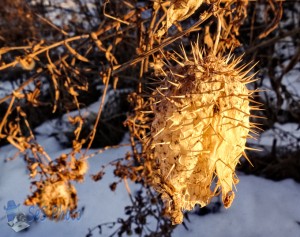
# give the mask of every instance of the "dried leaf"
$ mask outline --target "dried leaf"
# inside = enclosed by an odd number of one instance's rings
[[[3,47],[1,48],[0,49],[0,55],[4,54],[10,51],[11,50],[10,47]]]
[[[117,186],[117,184],[118,183],[114,182],[109,186],[111,190],[111,191],[115,191]]]
[[[208,47],[209,48],[213,48],[214,44],[209,31],[209,26],[205,26],[205,31],[204,42]]]
[[[98,172],[97,174],[93,175],[91,175],[91,176],[94,181],[98,181],[102,179],[105,173],[102,171]]]
[[[65,45],[71,54],[75,56],[78,60],[85,62],[89,62],[89,60],[85,57],[81,55],[66,42],[65,41]]]
[[[34,59],[29,56],[28,56],[24,58],[21,58],[17,59],[19,63],[19,65],[23,70],[27,70],[30,71],[34,69],[36,64],[35,63]]]
[[[186,19],[192,15],[201,5],[203,1],[204,0],[173,0],[171,3],[169,10],[168,8],[167,17],[166,28],[169,29],[173,23],[177,21],[181,21]]]

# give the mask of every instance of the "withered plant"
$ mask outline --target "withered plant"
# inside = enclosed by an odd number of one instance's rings
[[[77,196],[73,182],[82,182],[88,169],[88,160],[94,156],[87,153],[91,147],[104,147],[95,154],[117,146],[125,132],[129,131],[131,151],[122,158],[108,163],[113,166],[116,179],[110,186],[113,192],[119,183],[129,180],[141,184],[141,191],[135,194],[127,188],[132,204],[125,209],[128,218],[101,224],[89,231],[88,236],[92,236],[95,230],[102,231],[104,227],[114,228],[111,235],[128,235],[134,232],[141,236],[170,236],[174,225],[184,222],[184,210],[190,210],[196,205],[207,206],[212,198],[221,194],[224,207],[229,207],[234,199],[234,189],[238,179],[235,174],[236,166],[242,156],[248,160],[245,150],[251,149],[246,143],[248,138],[254,138],[260,128],[261,118],[270,116],[262,111],[260,105],[266,102],[258,97],[260,87],[253,73],[260,67],[255,64],[261,57],[256,50],[286,36],[300,33],[292,31],[273,37],[283,14],[282,3],[271,0],[254,3],[247,0],[175,0],[169,1],[107,0],[74,0],[74,5],[68,7],[58,2],[38,0],[16,5],[7,4],[0,16],[8,22],[13,17],[18,23],[8,31],[0,31],[0,68],[2,81],[10,89],[1,93],[0,104],[1,112],[0,137],[2,143],[8,142],[18,149],[15,157],[22,155],[27,163],[32,181],[32,193],[24,204],[50,207],[43,210],[46,216],[52,216],[52,206],[61,206],[64,211],[76,216]],[[50,157],[37,139],[34,128],[51,118],[62,118],[62,114],[67,114],[70,131],[66,134],[71,151],[58,157]],[[264,25],[259,28],[259,34],[254,33],[258,23],[256,9],[264,9]],[[100,99],[98,113],[88,112],[84,108]],[[280,102],[281,95],[277,83],[282,77],[273,80],[272,85]],[[98,173],[91,177],[98,182],[105,173],[105,165]],[[23,38],[19,38],[20,26],[27,31]],[[149,220],[156,223],[155,228],[147,228]],[[19,10],[13,14],[10,8]],[[291,64],[283,73],[290,70]]]

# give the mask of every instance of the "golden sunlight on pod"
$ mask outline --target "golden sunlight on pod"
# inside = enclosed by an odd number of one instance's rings
[[[242,58],[233,59],[231,55],[226,57],[216,56],[212,53],[203,53],[196,44],[192,46],[193,57],[188,58],[184,50],[182,54],[173,58],[177,65],[168,67],[168,69],[162,72],[165,76],[162,82],[151,95],[154,118],[151,125],[150,145],[148,147],[148,152],[153,155],[157,167],[153,181],[154,188],[161,193],[166,207],[166,214],[171,217],[173,224],[181,223],[183,219],[182,210],[192,210],[197,203],[205,207],[212,198],[221,192],[223,204],[226,208],[230,207],[235,195],[233,189],[238,180],[235,174],[235,169],[240,157],[244,155],[247,159],[245,152],[247,138],[252,137],[248,134],[258,127],[249,121],[251,109],[250,105],[251,95],[255,92],[247,89],[246,84],[253,82],[253,76],[246,76],[251,69],[244,71],[245,66],[237,67]]]

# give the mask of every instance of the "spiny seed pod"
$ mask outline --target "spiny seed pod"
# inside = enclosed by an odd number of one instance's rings
[[[256,106],[250,107],[249,103],[254,92],[247,89],[246,85],[252,81],[253,76],[246,77],[249,71],[243,71],[246,66],[236,67],[241,61],[241,57],[233,60],[231,56],[225,57],[202,53],[197,45],[192,46],[193,57],[189,59],[183,49],[183,55],[176,59],[177,66],[164,71],[165,78],[152,94],[152,108],[154,115],[148,149],[149,154],[156,158],[157,168],[153,184],[154,188],[161,193],[166,206],[166,214],[171,217],[173,224],[181,223],[183,219],[182,210],[191,210],[197,204],[204,206],[210,202],[211,198],[222,192],[222,200],[226,208],[230,207],[234,197],[233,186],[239,181],[235,174],[235,169],[240,157],[243,155],[248,159],[245,153],[246,145],[246,139],[250,137],[249,132],[254,132],[252,128],[257,128],[256,124],[250,123],[250,110],[258,107]]]

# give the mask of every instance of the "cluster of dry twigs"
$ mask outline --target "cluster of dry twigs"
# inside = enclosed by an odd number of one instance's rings
[[[132,152],[122,159],[110,163],[115,166],[115,174],[120,181],[130,179],[143,185],[145,192],[152,193],[151,188],[147,185],[152,173],[151,162],[145,158],[140,142],[149,132],[149,117],[136,113],[131,109],[140,110],[147,103],[149,90],[153,87],[153,79],[159,78],[159,71],[174,53],[170,50],[178,50],[179,41],[188,52],[190,46],[189,41],[197,38],[202,48],[223,53],[233,52],[242,53],[252,61],[260,60],[260,68],[271,80],[271,89],[274,90],[276,103],[269,101],[269,95],[260,100],[268,105],[264,115],[269,118],[264,124],[265,129],[270,128],[279,118],[280,107],[286,99],[291,104],[299,103],[299,94],[293,94],[285,89],[282,82],[285,74],[294,69],[299,59],[300,42],[292,41],[296,54],[290,55],[289,64],[283,66],[280,75],[275,75],[274,68],[284,62],[281,57],[270,59],[268,55],[274,54],[278,43],[282,42],[288,37],[296,37],[300,32],[296,20],[280,28],[280,18],[294,19],[284,15],[284,8],[295,14],[292,4],[278,2],[274,0],[250,2],[246,0],[162,1],[114,0],[75,0],[71,6],[66,6],[54,1],[5,1],[5,7],[0,9],[1,20],[0,31],[0,65],[2,89],[0,101],[1,120],[0,127],[0,138],[2,144],[9,142],[18,149],[17,155],[24,155],[35,190],[25,203],[42,205],[52,200],[45,200],[44,192],[55,192],[58,188],[66,191],[60,198],[68,200],[65,208],[75,211],[77,199],[75,190],[70,181],[83,181],[86,168],[87,151],[92,147],[114,145],[119,143],[125,131],[122,124],[127,117],[125,124],[129,130]],[[120,220],[119,234],[129,233],[132,229],[128,227],[130,222],[136,223],[136,234],[144,235],[147,231],[145,218],[152,213],[158,224],[157,229],[147,233],[153,236],[169,236],[172,229],[168,220],[160,218],[163,211],[162,204],[154,193],[152,203],[141,194],[136,196],[132,195],[132,205],[128,220]],[[77,115],[72,114],[68,115],[68,120],[73,129],[69,137],[72,151],[57,158],[49,156],[36,138],[34,128],[49,119],[59,117],[74,110],[78,111]],[[117,111],[109,111],[106,100],[108,94],[116,95],[120,89],[125,89],[116,103]],[[90,116],[81,111],[89,105],[100,98],[98,113]],[[299,106],[294,106],[286,113],[295,120],[299,119]],[[108,123],[115,131],[107,140],[103,130]],[[92,178],[100,180],[105,171],[102,170]],[[142,201],[144,205],[142,211],[136,211]],[[263,80],[256,83],[256,87],[260,87]],[[116,132],[120,138],[114,139]],[[2,27],[9,24],[10,28]],[[116,184],[110,186],[113,190]],[[11,89],[6,91],[4,86]]]

